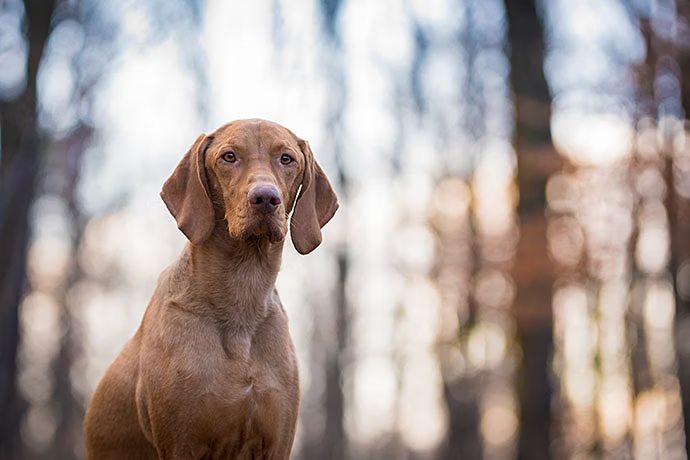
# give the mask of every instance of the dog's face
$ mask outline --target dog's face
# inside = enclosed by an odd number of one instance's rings
[[[280,125],[264,120],[241,120],[224,125],[210,135],[201,135],[180,162],[163,187],[161,196],[182,231],[193,244],[203,244],[210,236],[217,225],[224,225],[231,238],[242,240],[266,237],[270,243],[282,242],[287,234],[289,211],[294,208],[290,223],[293,244],[300,253],[305,254],[316,248],[321,242],[321,229],[330,219],[338,208],[337,198],[326,176],[314,159],[308,144]]]
[[[217,216],[226,221],[229,235],[239,239],[267,236],[271,243],[281,242],[288,232],[288,214],[291,210],[304,174],[306,161],[297,137],[282,126],[261,120],[233,122],[220,128],[212,134],[213,139],[206,150],[205,163],[211,194]]]

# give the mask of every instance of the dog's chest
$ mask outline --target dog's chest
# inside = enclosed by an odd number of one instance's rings
[[[288,409],[287,403],[289,399],[290,389],[283,385],[272,376],[265,373],[252,370],[243,375],[239,375],[232,381],[227,381],[225,385],[219,385],[210,403],[217,413],[222,416],[220,423],[227,435],[240,441],[246,441],[252,438],[270,439],[276,436],[275,431],[281,427],[275,426],[275,416]]]
[[[204,399],[207,412],[215,413],[213,427],[216,439],[213,443],[217,445],[226,445],[228,450],[234,452],[233,458],[262,458],[252,456],[266,449],[270,450],[283,442],[281,440],[293,430],[299,401],[299,387],[297,381],[296,359],[278,349],[267,349],[240,337],[235,337],[228,340],[224,347],[225,365],[219,367],[211,381],[206,380],[206,385],[212,384]]]
[[[296,359],[284,348],[293,348],[290,342],[287,347],[282,343],[262,341],[258,333],[253,337],[236,334],[226,336],[222,341],[222,347],[225,357],[219,381],[223,389],[217,389],[233,402],[237,398],[242,401],[247,400],[259,402],[267,395],[276,392],[289,392],[291,383],[291,377],[296,375]]]

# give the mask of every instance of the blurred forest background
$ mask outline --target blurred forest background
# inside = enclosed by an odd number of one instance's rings
[[[185,242],[157,195],[161,185],[197,135],[235,118],[262,117],[282,123],[307,140],[338,191],[343,207],[325,230],[325,244],[306,258],[287,246],[279,286],[299,354],[303,399],[293,459],[686,459],[690,425],[690,127],[690,0],[191,0],[0,0],[0,459],[83,459],[81,421],[90,393],[117,352],[136,329],[160,271],[175,258]]]

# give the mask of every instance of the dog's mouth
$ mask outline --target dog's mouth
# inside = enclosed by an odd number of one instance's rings
[[[234,227],[229,223],[233,221],[228,219],[228,230],[231,235],[243,240],[247,240],[265,237],[273,244],[281,242],[285,239],[287,232],[287,219],[282,217],[282,213],[277,212],[269,214],[255,213],[250,212],[244,219],[240,219],[240,225]]]
[[[285,239],[285,225],[273,216],[257,216],[257,218],[252,220],[248,226],[247,226],[245,234],[255,237],[267,236],[271,244],[281,242]]]

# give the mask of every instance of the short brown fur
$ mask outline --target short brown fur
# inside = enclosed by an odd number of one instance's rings
[[[323,171],[315,161],[307,143],[280,125],[261,120],[240,120],[223,126],[210,135],[201,135],[166,182],[160,195],[189,241],[177,261],[162,272],[139,329],[110,366],[95,391],[86,412],[84,425],[87,460],[129,459],[289,459],[299,407],[299,387],[295,351],[289,334],[287,318],[274,285],[279,270],[290,210],[295,206],[290,221],[293,244],[300,253],[309,253],[321,243],[321,229],[338,209],[337,199]],[[228,162],[227,152],[233,152],[235,161]],[[254,200],[257,190],[267,192]]]

